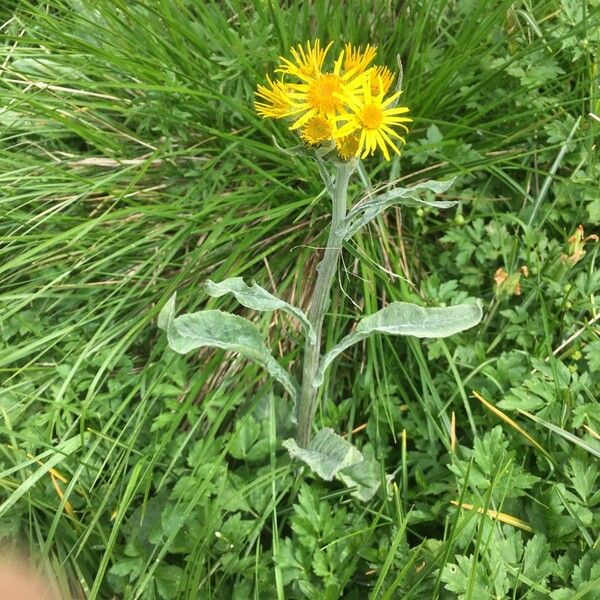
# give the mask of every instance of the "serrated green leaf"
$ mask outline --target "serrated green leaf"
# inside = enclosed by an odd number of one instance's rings
[[[600,196],[599,198],[595,198],[590,201],[587,206],[587,210],[589,218],[590,223],[596,225],[600,223]]]
[[[455,557],[456,563],[448,563],[443,567],[441,575],[441,580],[446,584],[445,587],[448,591],[456,593],[459,600],[466,600],[469,598],[490,598],[489,581],[484,566],[472,555],[467,556],[461,555]]]
[[[212,297],[220,297],[229,293],[233,294],[240,304],[248,308],[259,311],[267,311],[282,310],[300,320],[309,339],[312,343],[316,338],[314,330],[304,312],[298,308],[276,297],[253,281],[251,287],[245,283],[242,277],[233,277],[217,283],[208,280],[205,284],[205,290]]]
[[[590,368],[591,372],[596,372],[600,371],[600,340],[598,340],[588,344],[584,349],[584,352]]]
[[[166,600],[176,597],[179,588],[179,584],[183,577],[183,570],[179,567],[175,565],[161,565],[156,569],[155,576],[155,582],[156,588],[160,597]]]
[[[430,308],[402,302],[394,302],[377,312],[362,319],[354,332],[345,337],[322,358],[315,380],[314,385],[318,387],[322,384],[325,371],[334,359],[349,347],[373,335],[380,333],[391,335],[406,335],[424,338],[440,338],[449,336],[477,325],[482,319],[482,308],[477,304],[466,304],[447,307],[438,307]]]
[[[186,314],[175,318],[175,295],[173,295],[162,309],[158,319],[159,326],[167,331],[169,346],[176,352],[183,354],[202,347],[213,347],[233,352],[237,352],[261,365],[278,381],[283,385],[295,401],[298,393],[297,383],[291,377],[272,356],[264,343],[260,333],[253,324],[244,318],[217,310],[209,310]]]
[[[541,583],[545,583],[548,576],[552,573],[555,568],[555,563],[551,557],[550,547],[544,534],[536,534],[526,543],[523,560],[523,571],[529,577]]]
[[[430,180],[407,188],[397,188],[387,191],[353,207],[340,226],[340,232],[345,240],[349,239],[361,228],[370,222],[391,206],[400,205],[412,207],[423,205],[438,208],[447,208],[457,205],[458,201],[442,201],[428,200],[422,197],[428,192],[432,192],[436,194],[441,194],[448,190],[453,183],[454,179],[444,182]]]
[[[285,440],[283,444],[292,458],[296,458],[307,464],[318,476],[327,481],[331,481],[339,471],[363,460],[363,456],[357,448],[329,428],[324,428],[319,431],[306,448],[299,447],[294,439]]]

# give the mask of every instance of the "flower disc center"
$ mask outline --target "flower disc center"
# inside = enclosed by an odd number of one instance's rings
[[[328,114],[333,112],[341,105],[341,101],[333,94],[342,92],[342,87],[340,78],[333,74],[326,74],[319,77],[312,82],[308,90],[308,99],[311,106],[323,113]]]
[[[363,127],[367,129],[378,129],[383,121],[383,114],[382,110],[377,106],[372,104],[364,106],[361,112],[360,117]]]

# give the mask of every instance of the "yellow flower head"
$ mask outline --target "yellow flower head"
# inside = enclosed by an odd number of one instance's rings
[[[318,145],[328,140],[332,139],[332,125],[329,120],[321,116],[314,116],[308,120],[301,130],[301,138],[310,145]]]
[[[316,116],[323,116],[333,124],[333,132],[334,136],[337,122],[334,118],[344,111],[348,100],[359,92],[366,74],[355,75],[351,73],[342,73],[342,67],[344,55],[343,50],[335,62],[333,72],[320,72],[312,76],[302,76],[303,82],[287,84],[291,90],[290,97],[292,107],[290,111],[297,118],[289,129],[294,130],[301,127],[310,119]]]
[[[373,68],[370,78],[371,84],[371,92],[372,96],[377,96],[382,90],[384,94],[388,92],[396,76],[385,66],[377,66]],[[382,83],[382,88],[380,88],[380,80]]]
[[[355,47],[351,44],[347,42],[344,52],[345,56],[344,61],[344,72],[350,72],[361,73],[365,71],[370,63],[373,61],[376,55],[376,47],[369,45],[362,52],[359,47]]]
[[[399,127],[408,132],[408,128],[403,123],[412,122],[410,118],[401,116],[410,110],[406,107],[392,107],[400,95],[400,91],[385,99],[383,90],[384,83],[380,75],[378,83],[379,93],[374,96],[371,92],[372,85],[369,77],[363,83],[361,98],[353,98],[348,101],[350,112],[338,118],[347,122],[337,130],[338,137],[343,137],[359,129],[360,135],[358,147],[356,154],[363,158],[374,153],[376,149],[380,148],[386,160],[390,160],[389,147],[400,155],[400,150],[392,138],[398,139],[405,144],[405,140],[391,127]]]
[[[409,111],[408,107],[395,107],[399,92],[385,98],[394,81],[395,75],[385,66],[371,66],[376,54],[376,47],[369,45],[363,48],[347,43],[334,62],[332,68],[325,68],[325,61],[332,43],[323,48],[319,39],[290,49],[291,58],[282,58],[276,71],[282,78],[274,81],[267,77],[268,85],[259,85],[257,89],[256,110],[261,116],[279,119],[287,117],[291,119],[290,131],[297,130],[303,141],[310,145],[318,145],[328,141],[335,142],[338,155],[344,161],[356,156],[365,157],[380,148],[386,160],[390,159],[390,149],[400,154],[396,139],[404,143],[404,139],[395,130],[399,128],[408,131],[406,124],[412,120],[403,115]]]
[[[280,57],[282,65],[277,70],[277,72],[298,77],[303,80],[311,79],[321,74],[324,61],[330,47],[332,43],[322,50],[318,38],[312,45],[310,41],[306,43],[306,50],[300,45],[295,48],[291,48],[291,53],[295,62],[289,60],[282,57]]]
[[[336,147],[338,155],[342,160],[346,161],[356,156],[358,151],[360,138],[359,133],[356,131],[336,140]]]
[[[281,81],[272,81],[267,75],[268,86],[258,85],[256,94],[258,98],[254,103],[256,111],[264,118],[281,118],[288,115],[292,105],[290,100],[288,87]]]

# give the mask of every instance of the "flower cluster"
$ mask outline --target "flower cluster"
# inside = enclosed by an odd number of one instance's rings
[[[356,156],[365,157],[380,148],[386,160],[390,160],[390,149],[400,155],[397,140],[405,144],[405,139],[396,132],[395,127],[408,131],[405,124],[412,120],[404,115],[410,110],[406,107],[396,105],[401,92],[392,93],[386,97],[394,81],[394,75],[387,67],[371,65],[376,55],[376,47],[368,45],[363,50],[347,43],[334,62],[332,71],[323,69],[331,44],[322,48],[319,40],[291,49],[292,59],[280,58],[280,63],[276,71],[280,77],[276,79],[267,78],[267,85],[259,85],[257,91],[256,110],[263,118],[292,119],[290,130],[297,131],[304,142],[312,146],[333,142],[341,159],[346,160]]]

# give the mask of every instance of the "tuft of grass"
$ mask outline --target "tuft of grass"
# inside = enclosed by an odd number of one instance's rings
[[[485,2],[434,0],[420,3],[234,0],[224,3],[99,0],[19,1],[2,4],[0,23],[0,536],[22,543],[53,577],[64,598],[198,598],[593,598],[599,579],[596,548],[600,529],[597,456],[600,446],[597,242],[589,236],[599,222],[597,139],[600,109],[598,36],[600,7],[596,1]],[[262,121],[252,110],[253,89],[290,45],[314,38],[377,44],[379,61],[393,68],[402,57],[406,103],[415,121],[402,157],[389,163],[365,162],[371,181],[459,178],[450,193],[462,203],[455,213],[391,211],[345,246],[344,265],[328,314],[328,344],[342,336],[361,312],[372,312],[393,299],[438,305],[482,297],[487,315],[480,328],[443,342],[374,338],[346,353],[328,374],[317,418],[378,458],[382,476],[395,474],[390,490],[363,506],[335,485],[313,480],[292,466],[280,446],[285,401],[255,366],[211,352],[183,358],[170,352],[156,327],[157,312],[176,289],[182,309],[233,305],[209,300],[200,291],[203,280],[243,275],[304,308],[324,234],[328,208],[316,166],[277,151],[293,142],[285,127]],[[289,369],[297,368],[299,336],[289,321],[274,315],[253,315],[274,353]],[[533,528],[532,534],[488,517],[506,513]],[[497,269],[504,269],[511,283],[495,284]],[[474,390],[495,410],[472,400]],[[356,199],[365,191],[355,182]]]

